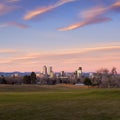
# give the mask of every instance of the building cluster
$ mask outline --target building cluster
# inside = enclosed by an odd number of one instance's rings
[[[106,69],[101,69],[95,73],[83,73],[82,71],[82,67],[80,67],[73,72],[67,72],[63,71],[59,72],[54,72],[52,66],[46,67],[48,66],[43,66],[42,71],[40,72],[34,73],[36,72],[19,73],[21,72],[5,73],[0,73],[0,84],[36,84],[45,85],[49,85],[62,84],[60,83],[67,84],[73,84],[81,86],[86,85],[88,85],[100,87],[120,87],[120,74],[117,74],[116,68],[112,68],[112,70],[110,71]]]
[[[37,75],[36,76],[38,82],[43,81],[43,82],[47,80],[55,80],[60,81],[61,79],[62,83],[64,81],[66,82],[71,80],[73,81],[79,79],[81,79],[83,75],[82,68],[83,67],[80,67],[73,72],[68,72],[62,71],[58,72],[54,72],[52,66],[48,66],[48,68],[45,64],[42,68],[42,71],[40,72],[35,72],[37,73],[33,72]],[[12,73],[1,73],[0,77],[1,76],[3,76],[9,79],[15,80],[16,79],[21,79],[25,77],[23,76],[30,76],[31,72],[22,73],[20,72],[14,72]]]
[[[54,72],[52,66],[46,67],[48,66],[43,66],[43,68],[42,72],[36,74],[37,77],[42,78],[44,78],[57,79],[55,78],[59,79],[57,78],[64,79],[70,78],[74,79],[77,78],[75,79],[80,79],[82,76],[82,67],[80,67],[74,72],[69,73],[64,71],[58,72]]]

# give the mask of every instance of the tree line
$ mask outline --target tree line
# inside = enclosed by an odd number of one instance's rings
[[[26,75],[22,77],[23,76],[15,77],[16,76],[8,77],[4,77],[3,74],[0,78],[0,84],[46,84],[50,85],[61,84],[74,84],[78,83],[86,85],[93,87],[105,88],[109,88],[109,87],[113,88],[116,87],[114,88],[120,87],[120,75],[118,75],[115,67],[114,67],[109,71],[110,70],[103,68],[105,69],[100,69],[95,73],[93,73],[93,75],[88,77],[82,76],[78,79],[79,78],[63,78],[65,79],[59,78],[38,78],[35,73],[36,72],[31,72],[31,74],[30,75]]]

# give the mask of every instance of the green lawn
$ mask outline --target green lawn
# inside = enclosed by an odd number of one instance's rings
[[[40,86],[34,85],[26,86],[22,85],[22,86],[18,85],[14,86],[10,85],[11,86],[0,85],[0,120],[120,120],[120,89],[107,89],[87,88],[77,88],[61,86]]]

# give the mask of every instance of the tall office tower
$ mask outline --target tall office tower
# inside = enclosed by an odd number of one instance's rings
[[[48,69],[48,75],[50,75],[53,71],[52,70],[52,66],[49,66]]]
[[[63,71],[61,71],[61,77],[65,77],[65,72]]]
[[[81,78],[82,74],[82,67],[79,67],[77,71],[77,78]]]
[[[45,66],[43,66],[43,74],[46,75],[47,75],[47,67]]]

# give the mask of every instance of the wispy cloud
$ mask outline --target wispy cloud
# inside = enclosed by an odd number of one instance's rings
[[[47,6],[33,10],[29,12],[24,16],[24,20],[29,20],[37,16],[47,12],[56,8],[70,2],[74,2],[76,0],[59,0],[58,2],[52,5]]]
[[[90,24],[94,24],[106,22],[111,21],[111,18],[106,17],[102,17],[100,18],[88,19],[80,22],[78,23],[73,24],[69,26],[62,28],[57,29],[60,31],[65,31],[72,30],[85,26]]]
[[[13,54],[17,52],[16,50],[12,49],[0,49],[0,54]]]
[[[118,1],[109,6],[103,7],[105,6],[100,6],[94,7],[85,11],[80,14],[81,18],[83,18],[83,21],[70,25],[66,27],[61,28],[57,29],[61,31],[66,31],[76,29],[90,24],[94,24],[99,23],[111,21],[113,19],[106,17],[103,16],[106,15],[107,12],[120,9],[120,0],[118,0]]]
[[[82,12],[80,15],[82,18],[87,19],[91,19],[96,17],[100,17],[99,16],[104,14],[104,13],[109,9],[103,6],[97,6],[95,7]]]
[[[79,53],[85,53],[97,51],[101,51],[114,50],[120,50],[120,42],[118,42],[118,45],[112,45],[106,46],[108,45],[103,46],[93,47],[86,48],[76,49],[63,49],[61,53],[68,54],[72,54],[76,53],[74,54]]]
[[[7,27],[9,27],[14,26],[19,28],[24,29],[28,28],[29,26],[21,23],[15,22],[7,22],[9,23],[0,24],[0,28]]]
[[[120,52],[120,46],[118,45],[105,46],[107,45],[104,46],[96,47],[76,49],[70,49],[55,51],[48,53],[47,52],[45,53],[44,54],[38,51],[34,52],[28,52],[18,51],[10,49],[0,49],[1,53],[3,56],[4,57],[0,57],[0,66],[1,64],[0,70],[5,71],[11,70],[9,71],[15,70],[26,71],[30,71],[34,70],[37,71],[41,69],[43,65],[51,65],[55,67],[55,71],[59,71],[64,69],[64,70],[68,71],[72,71],[80,65],[83,66],[84,70],[89,71],[89,70],[91,71],[94,69],[95,70],[105,66],[109,68],[116,65],[117,69],[120,65],[119,60],[120,62],[120,55],[119,50]],[[7,54],[9,53],[10,57],[9,55],[7,59],[6,60],[6,56],[4,54],[4,53]],[[7,68],[5,67],[7,64]]]
[[[78,57],[77,58],[81,57],[79,58],[83,57],[84,58],[86,56],[91,56],[90,52],[91,53],[95,53],[96,54],[98,52],[102,52],[102,54],[107,52],[108,53],[106,54],[111,53],[117,50],[117,51],[120,50],[120,46],[105,46],[103,47],[94,47],[90,48],[76,49],[60,50],[61,51],[54,52],[48,53],[50,54],[46,53],[42,54],[38,52],[36,53],[30,53],[32,54],[27,53],[21,56],[22,57],[12,58],[14,59],[10,62],[18,62],[33,61],[42,61],[46,60],[51,61],[59,60],[70,59]]]
[[[11,3],[15,2],[19,2],[21,0],[6,0],[6,2]]]
[[[120,58],[119,59],[120,54],[118,51],[120,50],[120,46],[105,46],[103,47],[98,47],[88,48],[78,49],[60,50],[60,51],[43,54],[39,53],[41,52],[33,53],[35,52],[28,54],[30,53],[27,53],[23,55],[12,58],[8,60],[2,60],[2,62],[0,62],[0,64],[7,64],[8,67],[12,69],[20,70],[24,71],[35,70],[40,70],[40,66],[41,68],[44,64],[47,65],[51,65],[55,67],[56,69],[55,71],[61,70],[65,69],[63,70],[69,71],[67,70],[73,71],[76,66],[76,68],[80,65],[84,67],[84,71],[87,70],[93,70],[93,65],[95,70],[104,66],[109,67],[115,66],[118,68],[119,64],[120,66],[119,62]],[[12,66],[14,68],[11,68],[11,64]],[[24,67],[21,67],[22,66]]]
[[[0,0],[1,3],[9,4],[10,3],[17,3],[21,1],[22,0],[1,0],[3,1]]]
[[[114,3],[110,6],[109,5],[109,10],[115,10],[119,8],[120,8],[120,0],[116,0],[118,1]]]
[[[0,15],[3,15],[17,9],[18,8],[20,7],[13,4],[16,3],[17,3],[21,0],[0,0]]]
[[[0,15],[2,15],[13,10],[14,9],[16,8],[14,7],[12,7],[8,5],[1,3],[0,4]]]

